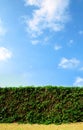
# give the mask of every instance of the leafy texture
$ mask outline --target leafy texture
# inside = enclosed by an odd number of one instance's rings
[[[69,87],[71,88],[65,87],[60,87],[46,86],[44,87],[27,87],[11,88],[13,87],[7,88],[0,88],[0,123],[9,123],[14,122],[29,123],[48,124],[52,124],[50,123],[57,124],[73,122],[83,122],[83,88],[74,87],[76,88]]]

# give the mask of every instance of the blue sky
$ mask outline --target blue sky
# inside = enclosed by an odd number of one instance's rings
[[[36,86],[41,85],[46,85],[69,86],[83,86],[83,1],[81,0],[12,0],[14,1],[8,0],[2,0],[4,1],[0,1],[0,86],[18,86],[23,85],[21,86],[32,85]]]

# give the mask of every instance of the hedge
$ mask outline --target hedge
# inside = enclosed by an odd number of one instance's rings
[[[53,86],[35,87],[30,87],[26,86],[28,87],[12,87],[6,88],[8,87],[2,88],[0,88],[0,123],[11,123],[15,122],[22,123],[29,123],[36,124],[34,123],[41,124],[59,124],[64,123],[79,122],[83,122],[83,87],[79,88],[80,87],[59,87]]]

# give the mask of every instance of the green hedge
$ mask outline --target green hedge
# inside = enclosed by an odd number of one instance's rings
[[[0,123],[10,123],[15,122],[26,123],[30,123],[47,124],[52,124],[50,123],[57,124],[75,122],[83,122],[83,88],[75,87],[60,87],[46,86],[44,87],[21,87],[15,88],[17,87],[4,88],[0,88]]]

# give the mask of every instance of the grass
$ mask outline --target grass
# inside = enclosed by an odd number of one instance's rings
[[[79,123],[73,123],[69,124],[55,125],[42,125],[32,124],[34,125],[26,124],[22,124],[12,123],[8,124],[4,123],[0,124],[0,130],[83,130],[83,122]]]

